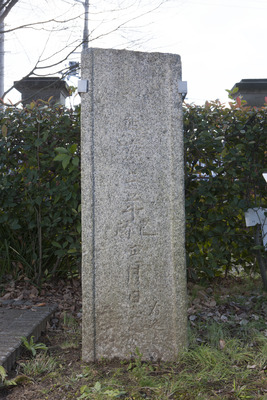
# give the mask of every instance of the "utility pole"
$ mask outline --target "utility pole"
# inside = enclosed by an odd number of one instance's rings
[[[0,21],[0,98],[2,99],[4,92],[4,19],[1,23]],[[3,14],[4,10],[4,4],[5,0],[0,0],[0,15]],[[1,108],[1,103],[0,106]]]
[[[85,10],[84,23],[83,40],[83,50],[84,50],[88,49],[89,43],[89,0],[85,0],[84,5]]]
[[[82,4],[83,4],[85,12],[84,13],[84,23],[82,49],[84,50],[88,49],[89,45],[89,0],[73,0]]]

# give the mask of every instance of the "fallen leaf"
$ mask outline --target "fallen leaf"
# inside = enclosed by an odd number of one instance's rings
[[[243,319],[238,323],[241,325],[247,325],[249,321],[247,319]]]
[[[204,298],[202,299],[207,299],[208,296],[207,295],[204,291],[199,291],[198,294],[198,296]]]
[[[189,315],[190,314],[191,314],[195,312],[196,311],[194,307],[191,307],[187,310]]]
[[[194,321],[197,317],[196,315],[190,315],[189,319],[190,321]]]
[[[31,381],[31,378],[26,376],[27,375],[19,375],[15,377],[14,380],[17,383],[15,384],[20,384],[27,381]]]
[[[7,300],[10,299],[11,295],[11,292],[6,293],[1,299],[3,300]]]
[[[19,295],[16,299],[15,297],[14,301],[21,301],[23,298],[24,297],[22,293],[21,295]]]
[[[222,340],[219,340],[219,343],[220,349],[224,349],[226,344],[224,340],[220,339]]]

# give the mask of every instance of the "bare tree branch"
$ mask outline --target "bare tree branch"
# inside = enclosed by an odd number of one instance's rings
[[[118,25],[114,28],[108,31],[93,38],[91,38],[92,34],[93,34],[94,30],[90,32],[88,39],[90,40],[90,42],[97,40],[103,37],[111,34],[117,31],[128,24],[128,23],[140,18],[153,12],[159,8],[166,1],[162,0],[159,5],[158,5],[152,9],[136,16],[137,17],[132,17]],[[82,45],[84,41],[79,41],[77,45],[61,60],[52,64],[46,66],[42,66],[39,64],[46,62],[54,57],[59,54],[62,50],[53,54],[48,57],[44,59],[39,58],[38,65],[39,66],[36,66],[35,70],[39,70],[46,69],[56,66],[65,61],[69,58],[69,56],[75,52]],[[77,41],[72,42],[69,46],[73,45],[78,42]]]
[[[54,29],[48,30],[50,34],[47,39],[44,47],[35,64],[29,73],[28,73],[21,79],[26,79],[31,76],[42,77],[42,76],[61,75],[61,79],[64,79],[69,73],[69,67],[59,67],[70,58],[69,57],[76,52],[83,45],[84,41],[90,39],[90,43],[95,40],[99,39],[123,29],[129,28],[129,23],[148,15],[160,8],[167,0],[161,0],[157,5],[147,11],[143,12],[140,11],[137,15],[129,17],[124,14],[124,21],[118,24],[113,28],[108,29],[107,31],[92,38],[92,36],[105,21],[100,21],[97,27],[91,31],[87,38],[83,40],[77,39],[66,45],[59,50],[48,56],[44,57],[45,52],[47,48],[50,37],[55,30]],[[36,29],[36,26],[55,23],[56,24],[64,24],[82,17],[84,14],[64,20],[61,18],[57,18],[35,23],[27,24],[6,30],[5,32],[11,32],[19,29],[26,28]],[[3,100],[11,90],[15,88],[13,84],[3,95]],[[126,10],[125,4],[122,2],[122,8],[111,10],[115,12],[119,11]],[[12,4],[16,4],[19,0],[8,0],[4,3]],[[67,0],[61,0],[68,4],[74,5]],[[111,18],[112,23],[117,18]],[[135,46],[138,40],[134,40]],[[54,72],[48,72],[49,69]],[[41,74],[43,70],[44,74]],[[44,29],[43,27],[39,29]]]
[[[4,2],[0,2],[2,3],[0,6],[0,23],[4,22],[4,20],[7,16],[13,7],[17,4],[19,0],[8,0]]]
[[[83,17],[83,13],[72,18],[70,18],[66,20],[60,20],[52,19],[44,21],[41,21],[33,23],[23,25],[1,31],[0,30],[0,34],[5,33],[13,32],[13,31],[26,28],[32,28],[37,25],[42,25],[50,23],[64,24],[74,20],[76,20]],[[1,19],[0,17],[0,21],[1,23]]]

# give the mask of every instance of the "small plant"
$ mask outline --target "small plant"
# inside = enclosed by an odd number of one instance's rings
[[[246,394],[246,385],[241,386],[240,387],[234,379],[233,383],[233,387],[232,392],[235,397],[233,398],[240,399],[252,399],[252,397],[251,396]]]
[[[224,325],[213,321],[209,324],[207,325],[206,330],[206,335],[207,341],[211,346],[215,348],[219,348],[220,346],[221,341],[229,336],[227,329]]]
[[[140,352],[138,348],[136,348],[135,353],[136,355],[129,364],[127,369],[130,370],[142,369],[143,366],[142,359],[143,354]]]
[[[82,395],[78,397],[78,400],[85,399],[92,399],[92,395],[97,394],[95,395],[100,395],[102,399],[102,395],[112,398],[119,398],[127,393],[123,390],[118,389],[106,388],[102,387],[101,383],[97,381],[93,387],[88,387],[87,385],[83,385],[80,390],[81,394]]]
[[[28,376],[36,376],[45,373],[47,374],[54,371],[57,365],[57,364],[56,360],[52,357],[45,354],[40,354],[35,357],[37,358],[32,359],[25,363],[20,364],[23,370],[23,373]]]
[[[138,381],[140,386],[145,386],[154,387],[155,383],[153,379],[150,375],[150,374],[153,370],[153,369],[152,365],[148,362],[146,362],[142,361],[143,355],[139,350],[137,347],[135,351],[136,357],[132,360],[131,360],[127,368],[127,369]]]
[[[75,349],[79,348],[79,343],[76,341],[69,341],[67,340],[63,342],[60,347],[65,350],[68,349]]]
[[[0,384],[0,388],[3,387],[18,385],[17,384],[15,380],[8,380],[7,377],[7,373],[3,366],[0,366],[0,375],[1,379]]]
[[[71,315],[67,313],[64,310],[63,317],[63,325],[74,330],[76,330],[79,326],[76,319]]]
[[[31,336],[30,340],[28,341],[26,337],[22,336],[24,337],[21,338],[23,346],[32,353],[32,356],[35,357],[37,352],[37,350],[42,350],[47,351],[47,347],[45,344],[41,343],[35,343],[34,340],[34,336]]]

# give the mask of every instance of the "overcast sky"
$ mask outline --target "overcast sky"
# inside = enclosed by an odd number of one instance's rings
[[[226,89],[231,89],[235,83],[245,78],[267,78],[266,65],[267,57],[265,41],[266,34],[267,0],[170,0],[156,10],[148,12],[159,5],[160,0],[92,0],[90,7],[90,30],[93,30],[91,37],[93,39],[114,29],[122,22],[133,19],[119,31],[91,41],[90,45],[95,47],[116,48],[127,48],[140,51],[155,51],[179,54],[182,60],[183,80],[188,81],[188,93],[186,101],[190,103],[204,104],[205,101],[219,99],[223,102],[228,102]],[[72,43],[81,38],[84,21],[80,18],[69,23],[69,29],[51,34],[45,31],[35,31],[31,29],[6,34],[6,60],[5,85],[7,89],[15,81],[27,74],[44,49],[43,58],[47,57],[54,50],[64,47],[66,55]],[[83,6],[73,0],[21,0],[7,19],[7,27],[48,18],[52,16],[68,18],[83,14]],[[18,95],[14,92],[9,95],[12,101],[16,101]],[[75,53],[70,59],[79,61],[80,53]],[[142,19],[135,18],[144,13]]]

